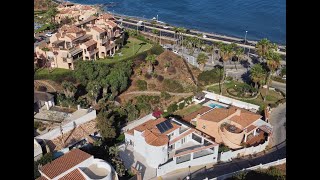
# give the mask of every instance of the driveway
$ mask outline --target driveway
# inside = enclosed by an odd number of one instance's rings
[[[269,120],[271,125],[273,126],[273,131],[270,143],[271,143],[271,147],[272,146],[276,145],[286,140],[286,129],[284,125],[284,124],[286,121],[286,103],[284,103],[273,109],[271,112]]]

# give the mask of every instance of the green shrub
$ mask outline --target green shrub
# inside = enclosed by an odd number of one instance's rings
[[[227,77],[226,78],[227,81],[232,81],[234,79],[230,76],[229,76]]]
[[[122,132],[116,140],[118,144],[119,143],[124,142],[125,138],[125,136]]]
[[[137,80],[137,86],[140,91],[143,91],[147,90],[147,82],[143,80]]]
[[[163,87],[165,91],[178,93],[182,93],[184,91],[183,87],[178,81],[169,79],[165,79],[163,83]]]
[[[40,127],[41,127],[41,122],[38,121],[34,121],[34,128],[37,129]]]
[[[167,108],[167,112],[170,113],[172,113],[176,111],[177,109],[178,111],[178,105],[175,103],[172,104],[168,106],[170,107]]]
[[[205,71],[201,72],[198,76],[198,80],[201,84],[202,85],[206,85],[215,83],[219,83],[222,79],[223,73],[223,69],[216,68],[208,71]]]
[[[185,102],[183,102],[179,104],[179,109],[183,109],[185,106]]]
[[[170,94],[164,91],[162,92],[161,93],[161,98],[165,98],[163,99],[167,100],[172,96]]]
[[[149,51],[153,54],[159,55],[164,52],[164,49],[162,48],[163,47],[157,44],[153,46]]]
[[[224,152],[226,152],[230,150],[228,147],[223,144],[220,144],[219,147],[218,153],[219,151],[219,153]]]

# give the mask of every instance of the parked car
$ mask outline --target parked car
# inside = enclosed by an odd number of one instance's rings
[[[207,38],[207,36],[205,35],[203,35],[203,38]]]
[[[53,33],[49,32],[45,34],[47,37],[51,37],[53,35],[51,34]]]
[[[177,50],[173,50],[173,53],[178,54],[178,51]]]

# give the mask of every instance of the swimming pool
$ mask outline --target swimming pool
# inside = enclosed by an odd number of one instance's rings
[[[223,108],[225,107],[214,103],[210,103],[210,104],[207,105],[210,106],[212,108]]]

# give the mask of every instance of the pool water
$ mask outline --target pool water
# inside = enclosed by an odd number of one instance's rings
[[[225,108],[222,106],[217,104],[211,103],[207,106],[210,106],[212,108]]]

